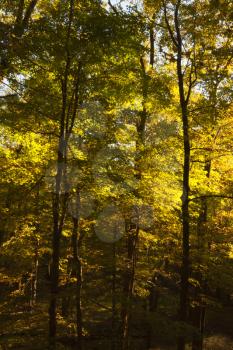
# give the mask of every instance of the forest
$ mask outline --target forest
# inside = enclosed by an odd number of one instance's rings
[[[233,350],[233,78],[233,1],[227,0],[0,0],[0,283],[0,350]]]

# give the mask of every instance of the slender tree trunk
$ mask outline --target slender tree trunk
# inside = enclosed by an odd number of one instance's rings
[[[133,223],[131,219],[126,220],[126,225],[127,243],[127,265],[124,277],[123,294],[124,299],[122,303],[121,317],[122,323],[122,350],[128,350],[129,346],[129,329],[131,313],[131,307],[133,294],[135,274],[136,260],[136,249],[138,240],[139,228],[138,223]]]
[[[66,88],[68,75],[67,75],[63,84],[63,104],[62,117],[60,123],[60,141],[58,149],[56,182],[53,200],[53,231],[52,252],[51,275],[51,295],[49,311],[49,335],[52,340],[56,335],[56,316],[57,300],[59,280],[59,269],[60,247],[61,234],[63,229],[69,195],[68,188],[66,181],[67,153],[67,146],[72,130],[77,111],[78,99],[78,85],[75,87],[77,96],[76,98],[71,117],[69,131],[67,127],[68,123],[68,119],[65,120],[66,115],[67,93]],[[65,186],[65,193],[61,195],[62,186]],[[69,64],[69,58],[66,63]]]
[[[177,0],[175,8],[174,21],[176,35],[174,36],[166,15],[166,5],[164,9],[166,23],[173,43],[176,47],[177,55],[176,64],[177,62],[177,73],[179,92],[182,121],[183,131],[183,150],[184,154],[183,163],[183,177],[182,184],[183,182],[182,199],[182,254],[181,275],[180,298],[180,305],[179,316],[181,322],[185,324],[188,322],[189,298],[190,255],[190,226],[189,203],[189,193],[190,191],[189,186],[190,164],[190,141],[188,115],[188,104],[192,86],[191,81],[189,86],[187,96],[185,96],[184,83],[184,74],[182,70],[182,59],[183,55],[182,48],[183,47],[179,20],[179,11],[181,3],[181,0]],[[181,335],[178,340],[177,350],[185,350],[185,335]]]
[[[35,248],[34,257],[34,261],[32,269],[31,287],[31,296],[30,305],[32,309],[35,306],[37,297],[37,293],[38,275],[39,259],[38,252],[38,241],[36,241]]]
[[[60,242],[64,221],[65,212],[66,204],[68,197],[67,192],[63,197],[60,193],[63,179],[64,181],[64,161],[65,157],[61,145],[63,144],[61,140],[64,140],[64,123],[65,122],[61,121],[61,131],[60,146],[58,150],[57,172],[56,179],[56,187],[53,200],[53,231],[52,252],[51,275],[51,293],[49,311],[49,336],[53,345],[56,334],[56,317],[57,301],[59,285],[59,269],[60,247]],[[62,209],[63,213],[60,215],[61,203],[62,201]]]
[[[82,266],[80,258],[78,256],[77,265],[77,283],[76,302],[77,322],[77,348],[78,350],[82,350],[83,348],[83,325],[82,308],[81,301],[82,281]]]
[[[66,169],[67,145],[72,127],[70,132],[67,132],[67,126],[69,122],[70,115],[67,111],[68,99],[68,82],[70,71],[71,58],[70,57],[69,45],[71,32],[71,27],[73,19],[74,0],[70,0],[69,19],[65,46],[66,52],[66,64],[63,78],[61,83],[62,97],[62,108],[60,120],[60,135],[57,156],[57,171],[55,181],[55,192],[53,196],[53,226],[52,249],[51,278],[51,290],[49,310],[49,333],[50,343],[53,348],[57,345],[55,340],[57,324],[56,320],[57,306],[57,302],[59,287],[59,270],[60,248],[60,241],[66,213],[67,202],[69,194],[66,191],[64,195],[61,194],[62,187],[62,183],[64,183],[66,178]],[[72,125],[73,127],[73,120],[76,116],[77,102],[74,108],[74,112],[72,118]]]
[[[128,237],[127,242],[127,266],[124,278],[123,295],[124,299],[122,305],[121,317],[122,323],[122,350],[128,350],[129,346],[129,326],[131,311],[131,305],[133,293],[135,273],[136,255],[136,247],[138,239],[139,228],[137,224],[132,224],[132,222],[126,222],[126,233]]]
[[[197,305],[192,311],[192,324],[196,329],[197,331],[193,337],[192,342],[192,350],[202,350],[203,348],[204,333],[205,323],[205,306]]]
[[[76,277],[76,320],[77,342],[77,350],[83,350],[83,326],[82,307],[81,302],[82,280],[82,265],[80,257],[80,248],[82,239],[80,235],[79,227],[80,217],[80,192],[77,188],[76,207],[75,214],[73,218],[73,232],[72,237],[73,259],[73,268],[72,275]]]
[[[67,85],[69,70],[70,61],[68,56],[64,77],[64,81],[62,83],[62,110],[60,122],[60,135],[58,148],[57,155],[57,165],[55,181],[55,192],[53,195],[53,226],[52,249],[51,277],[51,294],[49,310],[49,336],[53,345],[56,334],[56,317],[57,301],[59,281],[59,269],[60,247],[60,242],[64,221],[66,209],[66,204],[68,197],[68,192],[63,195],[61,194],[62,186],[64,183],[65,174],[66,170],[66,155],[67,149],[65,131],[66,108],[67,102]]]
[[[136,262],[137,246],[139,234],[139,214],[137,206],[132,210],[136,211],[133,216],[126,221],[126,233],[128,238],[127,241],[127,268],[124,279],[123,294],[124,298],[122,310],[121,314],[122,324],[122,350],[128,350],[129,346],[129,328],[131,312],[131,306],[133,293],[135,274]],[[136,154],[135,161],[135,179],[140,182],[141,179],[141,162],[143,154],[144,142],[144,137],[146,122],[148,115],[146,108],[146,104],[148,91],[148,77],[146,73],[144,61],[141,56],[140,62],[142,73],[142,92],[143,100],[142,105],[143,109],[139,115],[139,120],[136,126],[137,126]],[[136,199],[139,199],[140,195],[137,189],[134,194]],[[150,50],[154,50],[153,43]]]
[[[202,309],[200,321],[200,325],[201,341],[201,345],[200,349],[202,350],[203,348],[204,338],[205,326],[206,312],[206,308],[205,305]]]
[[[153,68],[154,62],[154,52],[155,48],[154,46],[155,36],[154,32],[155,26],[155,14],[153,14],[152,19],[150,25],[150,30],[149,28],[150,32],[150,64]]]
[[[198,306],[193,310],[194,316],[192,320],[193,321],[193,325],[196,329],[198,331],[194,334],[192,342],[192,350],[202,350],[203,348],[204,333],[205,327],[205,320],[206,308],[204,304],[200,301]],[[200,260],[199,263],[202,264],[202,255],[205,251],[206,238],[205,231],[206,230],[205,226],[207,222],[208,218],[208,205],[207,198],[203,197],[201,203],[201,211],[199,217],[199,221],[197,227],[197,236],[198,244],[197,248],[199,252],[198,256]],[[217,88],[219,84],[218,80],[212,87],[212,92],[210,101],[210,105],[214,105],[214,110],[212,113],[212,123],[215,125],[217,117],[216,109],[217,99]],[[211,172],[211,159],[210,155],[206,158],[204,169],[206,173],[206,176],[209,180]],[[198,276],[195,276],[204,292],[206,287],[207,281],[202,279],[203,277],[199,271]],[[219,128],[213,140],[214,144],[217,138],[219,133]]]
[[[151,284],[149,291],[148,304],[149,304],[148,311],[149,313],[153,313],[156,312],[158,305],[160,294],[158,287],[157,285],[156,287],[156,275],[155,273],[152,279]],[[152,344],[153,328],[150,322],[149,321],[148,325],[147,346],[148,350],[152,348]]]
[[[198,294],[202,291],[197,289],[204,289],[204,284],[203,277],[199,271],[195,277],[198,280],[200,287],[196,287],[195,293],[197,298],[199,305],[195,306],[192,312],[192,323],[196,330],[195,334],[193,335],[192,346],[192,350],[203,350],[203,341],[205,325],[205,307],[200,299]],[[197,248],[199,252],[198,256],[200,260],[200,264],[202,264],[202,255],[205,249],[205,226],[207,222],[207,215],[208,207],[206,198],[202,198],[201,211],[199,217],[199,221],[197,227],[197,236],[198,244]],[[207,160],[205,165],[205,169],[207,178],[210,178],[211,165],[211,161]]]
[[[62,317],[67,318],[69,317],[71,309],[72,300],[70,296],[66,294],[66,290],[65,293],[65,294],[62,298],[61,305],[61,309]],[[67,267],[67,274],[66,285],[69,285],[72,269],[72,258],[70,257],[68,258]]]
[[[82,281],[82,267],[80,258],[78,258],[77,265],[78,268],[77,273],[77,287],[76,300],[77,320],[77,333],[78,339],[77,344],[78,344],[77,348],[78,350],[82,350],[83,346],[83,327],[82,308],[81,301]]]
[[[35,228],[36,226],[34,241],[34,259],[32,267],[31,286],[31,294],[30,305],[31,309],[35,306],[37,297],[38,274],[39,260],[39,241],[37,237],[37,235],[39,232],[40,226],[38,222],[36,222]],[[39,217],[39,212],[40,188],[40,184],[38,184],[37,194],[35,200],[35,213],[38,221]]]
[[[50,338],[54,338],[56,335],[56,315],[57,299],[58,289],[59,271],[59,267],[60,245],[60,234],[58,224],[58,202],[56,199],[56,204],[54,204],[54,220],[53,241],[52,246],[53,254],[52,252],[51,274],[51,293],[49,311],[49,334]]]
[[[116,337],[116,244],[114,241],[112,252],[113,252],[112,269],[112,326],[112,335],[111,346],[111,350],[117,350]]]

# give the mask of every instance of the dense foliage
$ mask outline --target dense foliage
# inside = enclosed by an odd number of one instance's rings
[[[102,1],[98,0],[2,0],[0,4],[0,155],[1,159],[0,192],[0,349],[84,349],[138,350],[158,348],[184,350],[231,349],[233,345],[232,323],[233,267],[233,157],[232,153],[233,135],[233,65],[232,36],[233,3],[229,0]]]

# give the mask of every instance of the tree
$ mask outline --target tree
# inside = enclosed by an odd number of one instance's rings
[[[200,350],[210,342],[210,329],[217,329],[220,335],[230,334],[232,281],[232,124],[232,83],[231,18],[229,1],[157,1],[126,2],[86,1],[25,1],[1,2],[1,74],[0,111],[1,121],[0,154],[1,158],[0,195],[0,279],[1,309],[0,322],[3,335],[0,341],[1,347],[28,348],[124,349],[171,348],[178,344],[178,350],[188,346]],[[215,326],[222,316],[225,322]]]

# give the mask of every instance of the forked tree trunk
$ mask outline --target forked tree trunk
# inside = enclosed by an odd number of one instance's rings
[[[174,19],[175,35],[169,22],[167,15],[167,9],[164,1],[164,7],[165,21],[173,44],[176,49],[176,60],[179,95],[182,121],[183,133],[183,177],[182,182],[183,186],[182,193],[182,211],[182,253],[181,274],[180,297],[180,302],[179,319],[183,324],[187,324],[188,320],[189,302],[189,288],[190,266],[190,226],[189,203],[189,196],[190,190],[189,186],[190,164],[190,139],[189,130],[188,107],[189,100],[193,84],[192,77],[192,73],[190,73],[188,90],[186,95],[185,93],[184,84],[184,76],[185,74],[182,69],[183,51],[183,46],[181,34],[179,13],[181,2],[181,0],[176,0]],[[177,350],[185,350],[186,338],[185,340],[185,334],[178,337]]]

